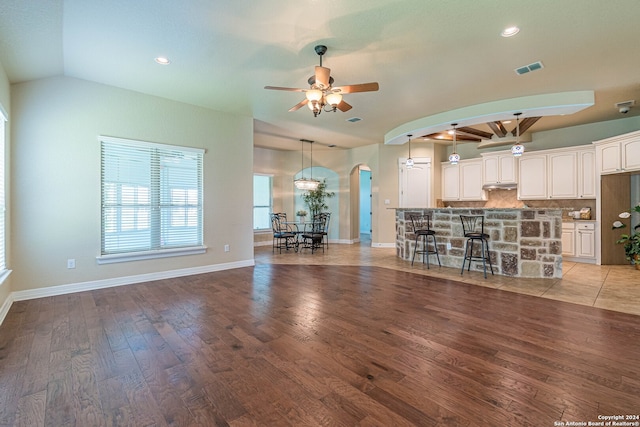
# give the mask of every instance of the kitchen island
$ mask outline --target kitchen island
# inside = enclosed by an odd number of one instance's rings
[[[431,228],[435,231],[442,266],[451,267],[460,269],[463,261],[465,244],[460,215],[485,215],[485,233],[489,235],[489,247],[494,273],[507,276],[535,278],[562,278],[562,209],[521,208],[396,208],[396,248],[398,257],[410,261],[412,256],[415,243],[415,236],[410,218],[411,214],[429,214],[431,218]],[[474,261],[471,266],[472,270],[482,271],[482,263]],[[433,255],[431,267],[437,264]]]

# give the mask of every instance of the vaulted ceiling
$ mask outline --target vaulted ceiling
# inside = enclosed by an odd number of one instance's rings
[[[634,0],[366,0],[233,0],[180,2],[173,0],[3,0],[0,4],[0,60],[12,83],[62,75],[88,80],[223,111],[254,117],[256,146],[298,150],[300,137],[344,148],[383,142],[386,132],[421,118],[498,100],[569,91],[594,91],[596,104],[572,115],[547,117],[531,124],[530,132],[640,115],[640,104],[623,116],[613,104],[629,100],[640,100],[640,1]],[[337,86],[378,81],[380,91],[344,95],[353,108],[346,112],[324,112],[316,118],[307,108],[287,112],[302,99],[302,93],[264,90],[264,85],[307,88],[307,81],[319,62],[313,46],[320,44],[329,47],[322,64],[329,68]],[[521,75],[513,70],[540,60],[544,68]],[[521,32],[512,38],[500,37],[501,30],[512,25],[520,26]],[[172,64],[162,66],[153,61],[156,56],[168,56]]]

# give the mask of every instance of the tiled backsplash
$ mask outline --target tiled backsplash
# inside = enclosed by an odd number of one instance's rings
[[[522,208],[526,207],[552,209],[563,209],[563,213],[566,217],[569,211],[578,210],[587,207],[591,208],[591,219],[595,219],[596,205],[595,199],[565,199],[543,200],[529,200],[525,201],[517,199],[517,190],[494,190],[488,192],[488,201],[450,201],[444,202],[444,206],[451,207],[466,207],[489,208]]]

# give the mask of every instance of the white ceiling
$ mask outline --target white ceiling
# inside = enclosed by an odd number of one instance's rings
[[[422,118],[483,103],[533,95],[572,91],[595,91],[595,105],[572,115],[542,118],[529,131],[536,131],[639,115],[640,105],[623,117],[613,106],[617,102],[640,98],[640,1],[636,0],[279,0],[193,0],[181,2],[173,0],[1,0],[0,5],[0,59],[12,83],[63,75],[97,82],[223,111],[251,116],[256,120],[254,145],[298,150],[300,137],[345,148],[384,142],[385,133]],[[336,86],[377,81],[381,85],[378,92],[347,94],[344,99],[354,107],[349,112],[323,113],[316,119],[306,107],[290,114],[287,110],[302,99],[302,93],[264,90],[264,86],[308,87],[306,81],[319,61],[313,47],[321,43],[329,47],[322,64],[331,69]],[[542,60],[544,69],[520,76],[513,69]],[[521,32],[510,39],[500,37],[501,30],[510,25],[519,25]],[[165,67],[154,63],[155,56],[168,56],[173,63]],[[345,121],[351,117],[363,118],[357,124]]]

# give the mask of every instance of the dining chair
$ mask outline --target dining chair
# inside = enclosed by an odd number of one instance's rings
[[[292,248],[297,250],[297,236],[286,222],[286,213],[271,213],[271,219],[273,235],[272,252],[275,252],[276,247],[281,254],[283,248],[286,250]]]

